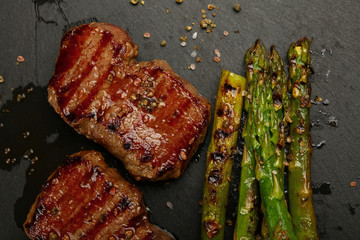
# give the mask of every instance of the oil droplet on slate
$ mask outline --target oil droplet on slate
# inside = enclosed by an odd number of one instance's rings
[[[338,125],[338,121],[335,116],[330,116],[328,120],[328,123],[333,127],[337,127]]]
[[[316,144],[317,143],[313,143],[312,146],[314,147],[318,147],[316,148],[320,149],[326,144],[326,140],[321,140],[320,142]]]
[[[313,194],[319,194],[326,195],[330,195],[332,192],[333,187],[330,184],[330,182],[325,182],[321,184],[316,184],[312,186],[313,192]]]
[[[360,205],[360,204],[356,204],[354,205],[350,203],[349,204],[349,210],[351,215],[355,215],[356,213],[355,209],[356,211],[356,207],[359,207]]]

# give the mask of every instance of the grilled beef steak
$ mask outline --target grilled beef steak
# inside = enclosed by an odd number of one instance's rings
[[[199,94],[197,90],[188,82],[175,73],[165,61],[159,60],[137,63],[138,47],[133,42],[127,32],[115,26],[104,23],[92,23],[74,28],[65,34],[61,42],[61,46],[54,73],[48,87],[48,99],[50,103],[66,122],[81,134],[102,145],[123,162],[128,171],[138,180],[149,180],[154,181],[180,177],[198,146],[203,141],[210,118],[210,105],[208,100]]]
[[[148,240],[155,239],[173,239],[169,235],[148,222],[147,213],[142,199],[142,195],[137,188],[122,178],[116,170],[108,167],[100,153],[93,151],[83,151],[72,155],[66,159],[63,163],[48,179],[43,186],[41,192],[36,199],[29,212],[24,227],[26,234],[32,239],[64,239],[68,240],[73,239],[104,239],[108,240],[125,239],[144,239]]]

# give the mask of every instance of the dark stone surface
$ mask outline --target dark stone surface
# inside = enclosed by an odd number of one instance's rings
[[[315,73],[311,78],[313,90],[312,99],[317,95],[329,101],[329,105],[313,105],[310,118],[316,123],[312,130],[313,141],[316,145],[322,140],[327,140],[321,149],[314,148],[312,159],[312,183],[317,190],[314,197],[317,220],[321,239],[354,239],[360,235],[360,219],[359,215],[360,191],[359,137],[360,128],[357,124],[360,120],[359,82],[360,28],[358,17],[360,3],[356,0],[335,1],[331,0],[307,1],[211,1],[221,9],[206,13],[217,25],[213,33],[208,34],[197,27],[202,15],[200,10],[206,8],[209,1],[195,1],[185,0],[180,6],[173,0],[145,0],[145,5],[132,6],[127,0],[68,1],[54,0],[15,0],[2,2],[0,10],[0,73],[6,81],[0,85],[1,102],[0,121],[4,126],[0,130],[0,235],[2,239],[27,239],[21,226],[31,205],[45,180],[66,155],[84,149],[95,149],[103,152],[108,162],[133,182],[121,165],[103,149],[79,135],[64,123],[50,107],[46,99],[46,86],[52,74],[59,47],[60,40],[65,30],[73,26],[91,21],[102,21],[111,23],[128,30],[140,49],[139,60],[164,59],[182,76],[196,86],[201,93],[210,99],[214,105],[221,69],[225,68],[239,74],[244,74],[244,54],[257,38],[261,38],[268,48],[273,43],[286,61],[286,52],[290,43],[304,36],[314,38],[311,48]],[[206,150],[210,139],[208,134],[205,143],[201,145],[197,154],[185,174],[178,180],[160,183],[134,183],[143,191],[146,204],[150,209],[150,221],[173,233],[179,239],[200,239],[200,218],[203,178],[205,170]],[[228,218],[234,221],[237,192],[232,191],[229,197]],[[196,60],[190,56],[195,45],[199,46],[198,56],[202,57],[202,63],[196,64],[196,71],[191,71],[186,68]],[[29,158],[39,157],[38,163],[31,165],[29,160],[22,158],[25,151],[31,147],[34,152]],[[238,188],[239,158],[235,164],[232,190]],[[221,51],[221,62],[216,64],[213,60],[215,47]],[[338,127],[329,126],[327,119],[334,115],[338,121]],[[233,12],[232,5],[236,2],[241,2],[242,9],[240,13]],[[188,36],[187,47],[180,47],[179,36]],[[25,92],[26,98],[20,102],[15,101],[17,94]],[[225,239],[232,239],[232,227],[227,227]],[[26,61],[16,65],[17,55],[23,55]],[[185,32],[185,26],[195,23],[192,32]],[[17,158],[15,163],[6,164],[6,158]],[[143,39],[144,32],[151,32],[151,39]],[[190,38],[196,30],[199,37],[195,40]],[[168,45],[163,48],[159,44],[165,39]],[[24,139],[22,134],[29,130],[30,136]],[[356,187],[349,187],[352,181],[358,182]],[[229,36],[223,37],[223,30],[229,31]],[[169,200],[173,205],[173,209],[166,207]],[[33,92],[27,93],[28,87],[33,87]],[[10,153],[4,153],[6,147],[10,147]],[[215,18],[210,16],[213,12],[217,14]],[[164,12],[166,8],[170,9],[169,13]]]

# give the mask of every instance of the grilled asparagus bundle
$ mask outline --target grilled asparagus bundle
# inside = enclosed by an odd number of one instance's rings
[[[291,80],[292,100],[287,119],[290,123],[290,135],[291,139],[289,161],[289,192],[290,212],[292,217],[296,236],[300,239],[318,239],[315,214],[314,213],[312,196],[310,166],[310,159],[312,151],[312,143],[310,133],[310,124],[309,113],[311,104],[310,99],[311,88],[310,83],[307,79],[310,73],[310,65],[311,59],[309,49],[309,41],[306,37],[291,45],[288,51],[288,58],[290,62],[289,68],[289,72]]]
[[[211,142],[208,149],[207,156],[207,166],[204,187],[202,220],[201,235],[201,239],[224,239],[225,217],[229,186],[234,157],[236,152],[236,145],[240,124],[243,102],[243,92],[246,86],[246,79],[227,70],[223,70],[219,85],[215,110]]]
[[[234,239],[258,239],[260,201],[264,218],[261,224],[261,233],[262,239],[318,239],[315,217],[313,207],[310,177],[311,136],[309,132],[310,84],[307,79],[310,72],[310,66],[309,39],[303,38],[290,46],[288,53],[289,61],[290,82],[286,75],[283,62],[277,51],[272,46],[268,55],[264,46],[259,40],[248,50],[245,57],[248,94],[245,103],[247,117],[242,136],[244,143],[237,219],[234,234]],[[214,121],[213,136],[208,152],[208,161],[204,191],[202,227],[202,239],[223,239],[226,206],[229,183],[221,181],[226,176],[230,176],[232,164],[230,148],[235,146],[237,133],[233,132],[225,137],[219,137],[218,132],[224,133],[224,121],[229,120],[223,117],[222,105],[226,106],[229,101],[221,94],[227,72],[223,72],[218,94],[215,111],[217,115]],[[290,139],[289,172],[289,183],[290,217],[284,194],[285,138],[286,123],[290,123]],[[241,95],[232,95],[233,108],[236,109],[236,96],[240,102],[240,110],[237,114],[241,114],[242,100]],[[291,92],[292,100],[289,99],[288,88]],[[244,89],[245,82],[243,78],[241,89]],[[239,127],[236,123],[234,129]]]

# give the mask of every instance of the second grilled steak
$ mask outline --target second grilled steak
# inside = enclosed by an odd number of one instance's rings
[[[48,99],[50,103],[66,122],[78,132],[106,147],[110,152],[122,161],[129,172],[138,180],[149,180],[154,181],[180,177],[198,146],[203,141],[210,118],[210,105],[208,100],[199,94],[193,86],[175,73],[165,61],[159,60],[137,63],[138,47],[133,42],[127,32],[115,26],[104,23],[92,23],[77,27],[66,33],[61,42],[60,51],[53,76],[48,87]]]
[[[51,175],[43,186],[41,191],[31,209],[24,224],[24,228],[27,235],[32,239],[61,239],[65,240],[76,239],[102,239],[106,240],[127,239],[162,240],[169,240],[174,238],[148,222],[147,213],[142,199],[142,195],[136,187],[124,180],[116,170],[108,167],[100,153],[93,151],[83,151],[66,158],[62,165]]]

